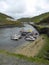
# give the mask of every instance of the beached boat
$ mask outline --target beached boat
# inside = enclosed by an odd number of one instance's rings
[[[21,37],[20,33],[19,35],[15,34],[11,36],[12,41],[13,40],[17,40],[21,38]]]
[[[26,36],[25,39],[29,41],[34,41],[36,39],[32,36]]]

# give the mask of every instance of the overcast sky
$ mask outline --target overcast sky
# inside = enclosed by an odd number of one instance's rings
[[[40,14],[45,12],[49,12],[49,0],[0,0],[0,12],[7,14],[14,17],[15,18],[28,17],[32,17]]]

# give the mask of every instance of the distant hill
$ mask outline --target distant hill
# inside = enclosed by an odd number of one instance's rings
[[[12,19],[13,19],[13,18],[9,16],[2,13],[0,13],[0,25],[7,24],[11,22],[11,21],[6,18]]]
[[[21,23],[16,21],[15,19],[10,16],[6,15],[7,14],[0,13],[0,27],[7,27],[8,25],[8,27],[21,25]]]
[[[17,21],[24,22],[30,22],[31,20],[31,18],[20,18],[22,19],[18,19]]]
[[[46,13],[44,13],[40,15],[30,18],[22,18],[17,20],[17,21],[24,22],[31,22],[29,21],[37,23],[46,18],[49,17],[49,12]]]

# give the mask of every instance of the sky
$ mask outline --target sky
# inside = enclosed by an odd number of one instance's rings
[[[16,19],[26,17],[31,17],[36,16],[42,13],[49,12],[49,0],[0,0],[0,12],[4,13],[13,17]]]

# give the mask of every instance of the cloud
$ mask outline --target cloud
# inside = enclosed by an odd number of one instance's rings
[[[32,17],[36,15],[38,15],[42,13],[47,12],[49,11],[49,0],[0,0],[0,12],[2,12],[12,16],[15,18],[28,17]]]

